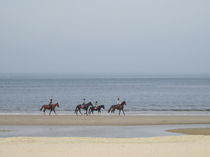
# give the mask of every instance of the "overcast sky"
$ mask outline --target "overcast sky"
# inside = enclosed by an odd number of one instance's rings
[[[76,73],[165,73],[195,74],[204,73],[210,73],[210,0],[0,0],[0,73]]]

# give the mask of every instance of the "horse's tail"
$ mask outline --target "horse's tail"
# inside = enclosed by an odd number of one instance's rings
[[[78,109],[79,111],[78,106],[76,106],[75,111],[76,115],[78,111]]]
[[[41,112],[42,110],[44,106],[43,105],[40,109]]]
[[[108,112],[108,114],[111,110],[113,106],[113,105],[109,108]]]
[[[89,106],[88,113],[91,114],[92,110],[91,106],[90,108]]]

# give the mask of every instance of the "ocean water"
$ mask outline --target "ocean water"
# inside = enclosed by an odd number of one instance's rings
[[[126,100],[127,104],[125,108],[127,114],[210,114],[210,77],[202,76],[169,76],[158,76],[116,75],[73,75],[51,74],[50,75],[44,74],[0,74],[0,114],[42,114],[39,110],[42,104],[48,104],[51,97],[54,103],[59,102],[60,106],[57,110],[59,114],[73,114],[73,110],[75,109],[76,105],[82,103],[84,97],[87,102],[91,101],[94,103],[96,100],[100,104],[106,105],[103,114],[107,114],[107,109],[113,104],[115,104],[118,97],[122,100],[120,101]]]

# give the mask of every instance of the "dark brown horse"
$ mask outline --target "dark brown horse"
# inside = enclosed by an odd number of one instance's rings
[[[49,115],[51,115],[51,113],[53,110],[56,115],[55,108],[58,107],[59,107],[59,103],[55,103],[57,104],[50,104],[52,105],[47,104],[43,105],[42,106],[40,109],[41,112],[43,108],[44,115],[46,110],[50,110]]]
[[[90,107],[89,110],[89,114],[93,113],[92,114],[95,112],[93,111],[98,111],[98,113],[101,113],[101,109],[105,109],[105,106],[104,105],[100,105],[96,107],[94,106]]]
[[[114,110],[119,110],[119,116],[122,110],[123,113],[125,117],[124,109],[124,105],[126,105],[126,101],[124,101],[120,104],[116,105],[112,105],[108,111],[109,114],[109,112],[113,113],[116,111]]]
[[[88,113],[87,112],[90,106],[92,106],[94,105],[90,102],[86,104],[80,104],[76,106],[75,111],[76,115],[77,115],[79,111],[82,116],[81,109],[82,109],[86,111],[85,114],[88,115]]]

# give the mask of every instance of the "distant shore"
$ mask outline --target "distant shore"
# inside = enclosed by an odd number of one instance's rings
[[[0,115],[0,125],[59,125],[80,126],[84,125],[99,126],[107,125],[114,126],[125,126],[146,125],[158,125],[189,124],[210,124],[210,116],[110,116],[112,115],[104,116],[84,116],[62,115],[51,116],[45,115],[47,116],[41,115]]]

